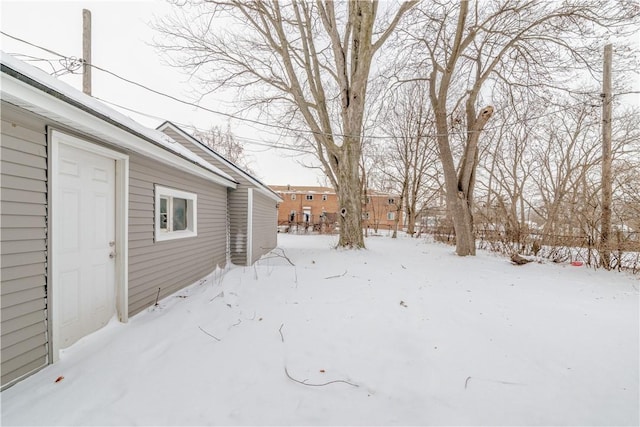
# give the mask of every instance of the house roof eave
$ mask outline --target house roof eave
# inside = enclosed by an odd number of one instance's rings
[[[155,130],[149,129],[105,105],[48,75],[43,71],[17,60],[2,51],[0,68],[2,100],[112,144],[150,157],[156,160],[230,188],[236,188],[238,183],[231,177],[196,155],[190,156],[185,148],[169,138],[164,140],[158,135],[154,135]],[[176,144],[171,148],[169,144]]]
[[[162,131],[169,128],[196,144],[208,153],[212,157],[224,163],[238,173],[251,182],[255,187],[259,191],[266,196],[278,203],[283,202],[282,198],[272,190],[268,186],[252,175],[247,172],[237,165],[218,153],[210,147],[200,141],[196,138],[186,132],[180,127],[169,121],[165,121],[155,129]]]

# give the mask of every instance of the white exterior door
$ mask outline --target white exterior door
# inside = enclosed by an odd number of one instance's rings
[[[106,325],[115,313],[115,249],[115,160],[61,143],[57,151],[57,170],[54,181],[53,273],[53,319],[57,333],[56,344],[57,349],[66,348],[84,336]]]

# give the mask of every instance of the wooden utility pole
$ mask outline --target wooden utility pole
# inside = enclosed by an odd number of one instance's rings
[[[82,15],[83,15],[83,90],[84,93],[90,95],[92,90],[91,83],[91,34],[91,11],[87,9],[83,9]]]
[[[610,269],[610,241],[611,219],[612,189],[612,158],[611,145],[612,123],[612,95],[611,91],[612,53],[612,44],[607,44],[604,48],[603,89],[602,97],[603,101],[602,135],[603,143],[602,172],[602,205],[600,239],[600,262],[602,266],[608,270]]]

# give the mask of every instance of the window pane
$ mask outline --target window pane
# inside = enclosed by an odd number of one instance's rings
[[[167,198],[160,198],[160,227],[158,227],[162,230],[167,230],[167,206],[168,202]]]
[[[173,223],[173,231],[178,231],[187,229],[187,200],[180,198],[173,198]]]

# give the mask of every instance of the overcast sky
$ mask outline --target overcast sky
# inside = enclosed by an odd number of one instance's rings
[[[92,62],[121,76],[184,100],[193,101],[198,98],[187,77],[178,70],[163,64],[157,52],[151,45],[155,33],[148,24],[156,17],[170,13],[171,7],[166,1],[155,0],[133,1],[32,1],[28,0],[12,1],[0,0],[1,27],[3,32],[64,55],[78,58],[82,56],[82,8],[92,10],[93,55]],[[178,124],[207,129],[214,125],[226,127],[228,118],[174,101],[142,89],[99,71],[93,70],[93,96],[145,114],[141,115],[130,111],[119,110],[145,125],[155,127],[165,120],[170,120]],[[277,130],[270,130],[236,120],[231,120],[231,130],[242,140],[255,175],[269,185],[316,185],[327,183],[319,172],[299,165],[300,158],[292,158],[290,152],[269,148],[269,144],[278,141]],[[26,55],[17,57],[29,61],[39,58],[58,60],[55,55],[2,35],[0,39],[1,49],[9,53]],[[208,95],[200,104],[216,111],[234,112],[237,105],[229,94]],[[69,74],[59,77],[81,90],[81,76]],[[640,104],[638,94],[627,94],[621,102]],[[37,61],[32,63],[51,73],[52,69],[49,62]],[[635,91],[640,86],[637,81]],[[306,159],[307,164],[314,159]]]
[[[162,16],[170,12],[171,6],[164,1],[55,1],[1,1],[1,27],[3,32],[66,56],[80,58],[82,54],[82,9],[86,8],[92,11],[92,63],[138,83],[187,101],[195,101],[196,95],[187,77],[178,70],[163,64],[157,52],[150,44],[155,34],[148,24],[157,16]],[[228,118],[174,101],[139,88],[102,72],[93,70],[92,89],[94,97],[146,114],[142,115],[119,109],[144,125],[155,127],[166,119],[181,125],[191,125],[203,129],[216,125],[226,127]],[[299,159],[292,158],[290,153],[267,147],[269,143],[278,141],[278,136],[267,130],[232,119],[231,130],[242,139],[254,173],[268,185],[318,185],[325,182],[317,171],[299,166]],[[37,58],[50,59],[60,69],[55,55],[2,35],[1,47],[6,53],[28,55],[17,57],[52,73],[50,62],[34,60]],[[210,109],[232,113],[234,109],[233,99],[226,95],[226,99],[218,99],[214,96],[208,96],[201,103]],[[80,75],[67,74],[59,77],[81,91]]]

